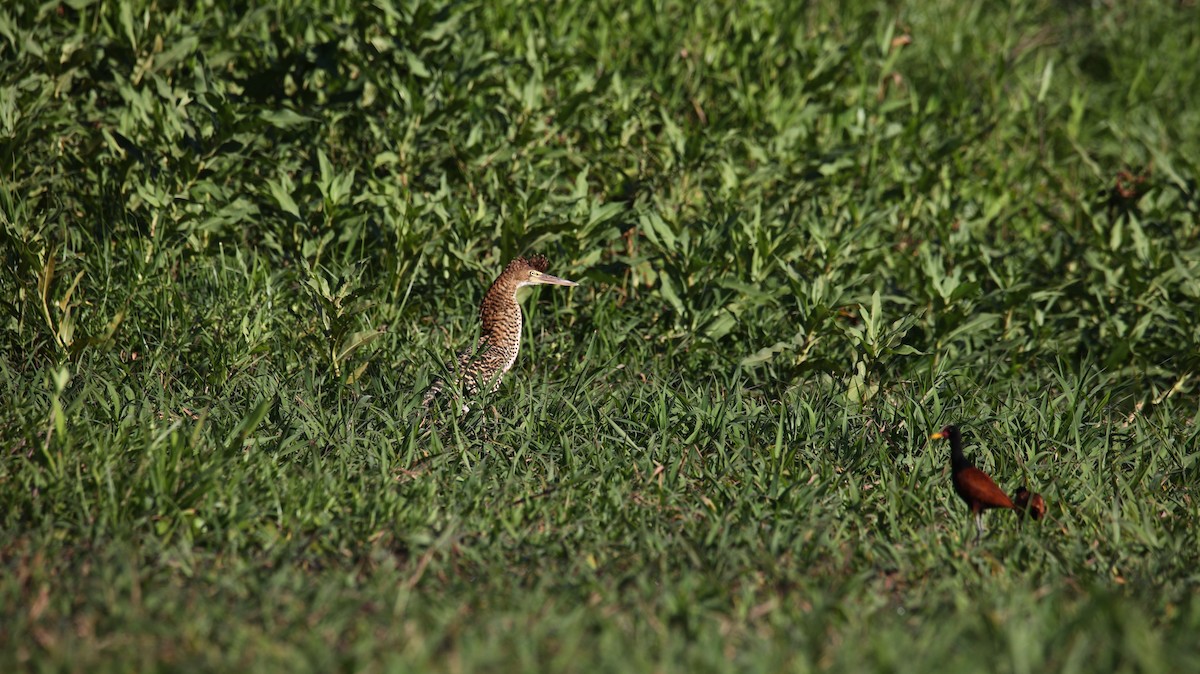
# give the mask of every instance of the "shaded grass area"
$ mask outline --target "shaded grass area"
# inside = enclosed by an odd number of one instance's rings
[[[1200,351],[1200,203],[1197,199],[1197,30],[1193,8],[1087,6],[1050,2],[827,6],[636,3],[263,4],[246,12],[217,5],[176,12],[135,1],[0,9],[0,216],[3,220],[0,494],[0,646],[5,669],[626,670],[1157,670],[1198,666],[1195,377]],[[504,261],[525,251],[549,254],[552,272],[585,284],[527,298],[524,353],[505,386],[474,412],[421,425],[420,392],[473,335],[477,301]],[[1047,496],[1051,516],[1019,527],[1011,512],[989,513],[982,544],[950,488],[946,452],[924,438],[947,421],[965,426],[969,455],[1007,490],[1026,483]]]

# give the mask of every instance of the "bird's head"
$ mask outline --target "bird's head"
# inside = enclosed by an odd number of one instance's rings
[[[548,260],[543,255],[536,255],[528,258],[519,257],[511,261],[506,267],[502,275],[514,281],[518,288],[525,286],[547,284],[574,287],[579,283],[551,275],[545,272],[548,267]]]
[[[953,442],[956,438],[961,439],[960,431],[955,425],[946,425],[939,431],[930,435],[930,439],[936,440],[945,439],[949,439]]]

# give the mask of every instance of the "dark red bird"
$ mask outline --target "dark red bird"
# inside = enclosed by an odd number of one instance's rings
[[[1016,489],[1013,496],[1013,501],[1016,509],[1019,515],[1024,516],[1027,512],[1031,518],[1035,520],[1039,520],[1044,517],[1047,510],[1046,502],[1040,493],[1033,493],[1023,486]]]
[[[1015,509],[1014,503],[987,474],[974,466],[963,454],[960,430],[955,425],[947,425],[938,432],[931,435],[931,439],[949,438],[952,451],[951,455],[952,481],[955,492],[970,508],[975,517],[977,529],[976,541],[983,534],[982,515],[984,510],[994,508]]]

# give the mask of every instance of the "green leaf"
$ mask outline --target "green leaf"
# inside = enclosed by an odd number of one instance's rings
[[[138,42],[135,35],[133,12],[133,0],[124,0],[119,2],[119,17],[120,23],[125,32],[126,37],[130,46],[136,54],[138,50]]]
[[[674,308],[678,314],[685,315],[686,312],[684,303],[678,294],[670,277],[664,274],[659,274],[660,286],[660,290],[663,296]]]
[[[374,341],[386,332],[382,330],[372,329],[353,333],[348,336],[341,346],[334,359],[339,362],[343,361],[359,349],[369,344]]]
[[[304,116],[288,108],[283,108],[275,110],[265,110],[259,113],[260,119],[278,128],[285,129],[300,125],[311,123],[317,121],[315,118]]]
[[[431,77],[431,73],[423,61],[417,55],[410,51],[406,51],[405,54],[407,65],[414,76],[425,79]]]

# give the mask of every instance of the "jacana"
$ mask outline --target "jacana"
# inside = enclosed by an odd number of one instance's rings
[[[1023,486],[1016,488],[1013,497],[1013,501],[1019,515],[1024,516],[1027,512],[1031,518],[1035,520],[1039,520],[1044,517],[1047,509],[1046,503],[1041,494],[1031,492]]]
[[[987,474],[973,465],[963,454],[961,434],[955,425],[947,425],[938,432],[931,435],[930,439],[949,439],[951,446],[951,462],[953,487],[958,496],[969,506],[975,518],[977,529],[976,542],[984,531],[982,524],[982,514],[984,510],[998,508],[1015,509],[1014,503]]]

